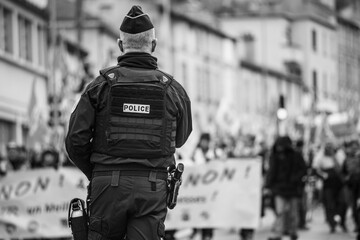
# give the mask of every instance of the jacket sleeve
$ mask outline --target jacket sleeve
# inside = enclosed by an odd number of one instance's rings
[[[292,171],[294,171],[292,177],[293,182],[299,183],[303,183],[303,178],[306,174],[307,172],[307,168],[306,163],[301,153],[299,152],[295,152],[296,156],[296,160],[297,160],[295,169]]]
[[[175,104],[178,111],[177,112],[177,119],[176,142],[176,148],[179,148],[184,145],[189,136],[192,131],[192,123],[191,106],[191,102],[186,92],[180,84],[174,80],[172,86],[171,86],[173,90],[173,100]]]
[[[69,157],[76,166],[86,175],[89,180],[91,179],[92,171],[93,167],[90,161],[90,157],[92,153],[92,142],[94,125],[95,121],[95,117],[96,109],[94,105],[94,98],[91,97],[91,92],[94,92],[94,86],[94,82],[90,83],[81,97],[77,105],[70,118],[68,132],[65,141],[65,146]]]
[[[275,158],[273,153],[271,153],[269,160],[269,168],[266,174],[264,187],[267,188],[272,188],[273,184],[274,184],[275,176],[276,173],[275,172],[276,165],[275,164]]]

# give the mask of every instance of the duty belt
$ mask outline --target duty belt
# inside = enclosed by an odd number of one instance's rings
[[[155,179],[159,179],[166,180],[168,177],[168,173],[164,171],[142,170],[116,170],[112,171],[94,171],[93,173],[93,177],[104,176],[112,176],[115,174],[119,176],[125,176],[144,177],[151,177],[151,175],[154,175]]]
[[[148,177],[148,179],[151,184],[151,189],[152,191],[156,191],[156,180],[159,179],[164,180],[166,181],[168,177],[168,173],[166,171],[152,170],[107,170],[105,171],[94,171],[93,173],[93,177],[102,176],[111,176],[111,186],[114,187],[120,186],[119,185],[120,176],[124,176],[143,177]]]

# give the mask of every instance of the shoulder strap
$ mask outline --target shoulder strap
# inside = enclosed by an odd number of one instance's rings
[[[100,74],[104,77],[110,86],[116,82],[131,82],[135,83],[148,82],[161,82],[168,87],[171,83],[173,81],[173,77],[169,74],[157,69],[155,70],[142,70],[130,69],[122,67],[116,66],[111,67],[100,70]]]
[[[116,65],[117,66],[114,66],[103,69],[99,71],[101,76],[103,76],[111,87],[111,84],[112,86],[113,80],[117,78],[116,73],[117,72],[113,70],[115,70],[120,67]]]
[[[158,71],[160,74],[161,72],[162,77],[161,75],[162,79],[160,81],[165,84],[166,84],[166,87],[168,87],[174,79],[173,76],[172,76],[169,74],[158,69],[155,70]]]

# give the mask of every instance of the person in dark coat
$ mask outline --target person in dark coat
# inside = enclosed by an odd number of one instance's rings
[[[360,190],[360,147],[358,141],[354,141],[349,143],[348,150],[346,154],[346,158],[344,162],[342,167],[342,171],[344,176],[346,187],[348,188],[350,195],[350,205],[352,213],[353,220],[355,225],[355,231],[357,232],[359,231],[358,227],[360,223],[359,222],[357,211],[358,200],[357,195]]]
[[[336,227],[339,223],[343,231],[346,232],[347,231],[346,222],[346,210],[345,185],[345,181],[344,176],[342,172],[342,167],[343,163],[335,157],[335,149],[333,144],[329,142],[330,143],[326,143],[323,149],[323,154],[318,155],[317,159],[314,160],[314,166],[317,171],[318,175],[321,176],[323,182],[322,193],[322,199],[326,217],[326,219],[330,229],[330,233],[334,233],[336,231]]]
[[[288,232],[291,240],[296,240],[298,237],[297,233],[298,215],[298,202],[301,196],[302,188],[302,179],[306,172],[306,165],[302,155],[293,148],[291,139],[287,136],[278,137],[275,142],[270,156],[269,169],[266,178],[265,189],[273,194],[275,200],[276,218],[273,231],[274,235],[268,239],[271,240],[280,240],[284,232]],[[286,226],[289,229],[285,229]]]

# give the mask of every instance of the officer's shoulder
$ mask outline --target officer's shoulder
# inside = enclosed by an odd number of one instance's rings
[[[158,69],[157,70],[159,73],[160,74],[167,77],[168,78],[172,80],[174,80],[174,77],[168,73],[162,70]]]
[[[182,87],[180,83],[176,81],[176,79],[170,74],[161,70],[157,69],[158,73],[162,76],[162,81],[166,83],[166,82],[170,81],[169,84],[177,89],[181,89]]]
[[[161,70],[157,69],[158,72],[163,76],[164,80],[163,81],[165,82],[170,81],[172,82],[169,82],[171,86],[175,87],[178,90],[182,90],[183,88],[179,82],[170,74]]]
[[[99,72],[101,77],[102,75],[104,78],[108,77],[112,78],[111,74],[115,74],[114,73],[119,67],[120,66],[117,65],[113,66],[102,69]]]
[[[89,82],[89,83],[86,87],[84,92],[92,91],[99,87],[100,86],[107,81],[106,80],[103,75],[98,75],[96,78]]]
[[[171,79],[170,85],[173,87],[169,90],[176,91],[178,95],[179,94],[184,97],[187,97],[187,94],[183,86],[171,75],[165,72],[158,70],[162,73],[167,77],[170,79]]]
[[[91,81],[87,87],[88,90],[91,89],[95,88],[108,80],[105,78],[109,77],[106,75],[112,74],[110,73],[119,67],[116,65],[114,66],[108,67],[100,70],[99,73],[99,75],[92,81]]]

